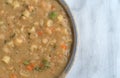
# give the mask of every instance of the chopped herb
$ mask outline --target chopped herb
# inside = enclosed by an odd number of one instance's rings
[[[38,66],[37,66],[33,69],[36,71],[41,71],[41,68]]]
[[[14,32],[10,37],[10,39],[14,38],[16,35]]]
[[[31,34],[29,31],[28,33],[29,37]]]
[[[53,45],[53,49],[56,49],[58,47],[55,45]]]
[[[10,40],[4,40],[4,44],[7,44],[9,41]]]
[[[49,15],[50,20],[51,19],[55,19],[57,17],[57,13],[55,12],[51,12]]]
[[[44,59],[42,62],[43,62],[44,66],[44,68],[49,68],[50,66],[50,62],[49,61]]]
[[[22,63],[25,65],[29,65],[31,63],[29,62],[31,61],[27,60]]]

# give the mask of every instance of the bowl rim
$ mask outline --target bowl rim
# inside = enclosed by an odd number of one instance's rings
[[[66,13],[69,18],[69,20],[71,24],[72,35],[73,37],[72,36],[73,42],[72,47],[70,53],[71,51],[71,55],[68,62],[66,68],[65,66],[65,70],[64,70],[59,78],[65,78],[66,76],[69,72],[73,65],[75,58],[77,46],[77,31],[75,21],[73,17],[72,13],[70,9],[65,1],[66,0],[58,0],[58,2],[66,12]]]

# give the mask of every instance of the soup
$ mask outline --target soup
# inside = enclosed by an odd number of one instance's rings
[[[65,11],[62,7],[57,1],[58,0],[0,0],[0,78],[57,78],[64,70],[69,60],[70,55],[70,51],[72,43],[72,34],[70,26],[71,26],[69,19]]]

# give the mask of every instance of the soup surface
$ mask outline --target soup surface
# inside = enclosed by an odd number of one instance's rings
[[[59,3],[55,0],[0,0],[0,78],[56,78],[62,73],[66,66],[70,56],[70,50],[72,43],[72,36],[69,19],[66,13]]]

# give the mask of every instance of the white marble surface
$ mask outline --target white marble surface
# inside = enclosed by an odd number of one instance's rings
[[[65,0],[69,6],[71,10],[75,20],[77,28],[78,36],[78,44],[76,58],[73,66],[66,78],[120,78],[120,0]]]

